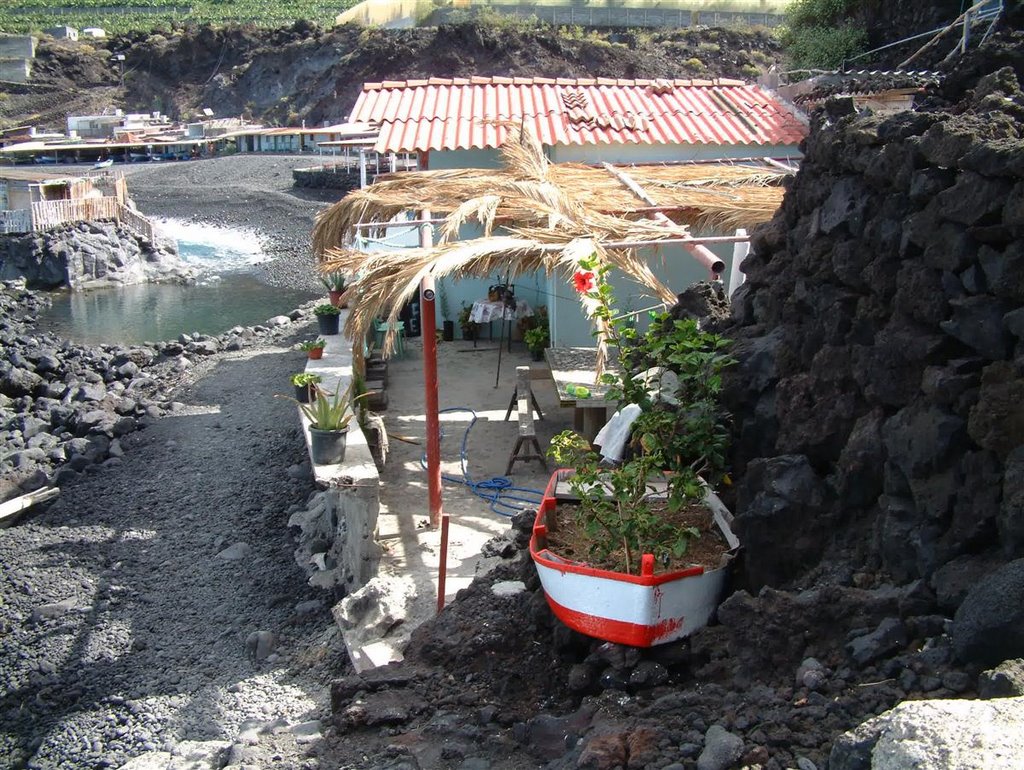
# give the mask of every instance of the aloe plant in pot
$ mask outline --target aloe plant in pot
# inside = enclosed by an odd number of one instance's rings
[[[340,381],[333,395],[318,386],[314,386],[314,398],[308,403],[299,403],[299,407],[310,423],[310,451],[312,463],[320,465],[338,464],[344,461],[347,445],[347,436],[351,420],[355,417],[354,404],[367,394],[353,395],[353,388],[351,384],[342,391]]]
[[[739,544],[728,525],[732,517],[710,487],[724,479],[728,415],[720,405],[721,371],[733,361],[723,353],[725,340],[700,330],[696,323],[661,316],[644,336],[616,322],[611,291],[605,280],[607,269],[595,258],[581,262],[582,279],[575,281],[585,304],[609,343],[620,349],[620,374],[606,375],[611,397],[618,399],[632,420],[623,458],[610,466],[583,439],[569,431],[554,437],[551,454],[558,462],[575,468],[554,473],[536,518],[530,550],[548,600],[555,614],[572,628],[600,639],[638,646],[652,646],[685,636],[708,622],[724,587],[727,567]]]
[[[315,306],[313,312],[317,319],[319,327],[319,331],[321,335],[337,335],[339,332],[339,319],[340,309],[334,305],[325,303]]]
[[[331,304],[340,309],[347,307],[347,303],[343,302],[342,296],[348,287],[348,279],[345,273],[338,271],[322,274],[321,281],[328,290],[329,299]]]

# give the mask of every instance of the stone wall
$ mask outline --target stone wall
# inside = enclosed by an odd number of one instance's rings
[[[1024,99],[1012,67],[988,75],[952,109],[906,113],[887,118],[854,115],[849,103],[831,102],[806,141],[806,157],[775,220],[756,232],[744,268],[749,281],[734,297],[730,335],[740,362],[727,385],[738,434],[735,462],[738,477],[735,529],[744,544],[747,581],[754,587],[828,578],[849,581],[930,579],[939,596],[955,608],[971,578],[1001,562],[1024,554],[1024,201]]]
[[[178,258],[176,245],[168,242],[150,243],[112,220],[80,223],[29,234],[0,236],[0,280],[24,279],[30,289],[48,289],[67,286],[73,289],[84,289],[149,282],[184,282],[193,279],[193,271]]]
[[[331,166],[296,169],[292,171],[294,186],[303,188],[324,189],[335,189],[347,192],[359,188],[359,172],[340,171],[337,167]]]

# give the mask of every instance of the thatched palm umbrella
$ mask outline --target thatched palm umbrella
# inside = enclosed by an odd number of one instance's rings
[[[323,271],[359,272],[361,280],[348,291],[359,293],[344,330],[354,339],[363,339],[378,315],[395,321],[403,304],[414,295],[424,277],[485,277],[498,273],[514,277],[539,270],[573,274],[580,260],[596,255],[599,261],[625,272],[660,301],[673,302],[675,294],[657,278],[633,248],[609,248],[606,244],[641,242],[652,245],[688,237],[691,227],[746,228],[770,219],[780,204],[783,192],[777,184],[785,172],[752,165],[701,164],[637,167],[630,169],[630,177],[658,199],[658,210],[672,222],[649,220],[650,208],[606,170],[577,164],[551,165],[538,141],[525,129],[512,130],[502,152],[506,167],[497,171],[477,169],[406,172],[384,176],[367,188],[349,194],[319,217],[313,235],[314,250]],[[403,212],[424,210],[446,214],[437,246],[366,253],[352,248],[360,224],[388,222]],[[481,224],[483,237],[465,241],[455,240],[462,224],[472,221]],[[494,234],[500,224],[506,234]]]

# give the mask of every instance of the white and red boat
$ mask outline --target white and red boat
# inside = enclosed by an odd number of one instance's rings
[[[719,498],[709,488],[705,500],[729,548],[718,567],[710,570],[700,566],[672,572],[654,574],[654,555],[643,554],[640,576],[594,568],[582,562],[565,559],[547,548],[548,514],[554,512],[557,502],[555,491],[558,483],[572,474],[572,470],[559,470],[552,475],[536,518],[530,543],[530,552],[536,566],[546,598],[554,613],[564,624],[582,633],[607,641],[639,647],[649,647],[682,638],[705,626],[719,603],[725,584],[728,567],[740,544],[730,528],[731,515]]]

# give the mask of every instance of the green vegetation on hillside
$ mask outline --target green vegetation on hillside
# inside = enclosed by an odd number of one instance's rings
[[[862,0],[794,0],[787,8],[787,27],[781,31],[782,39],[794,68],[808,68],[833,69],[839,67],[845,59],[862,51],[867,40],[866,30],[850,19],[853,13],[863,4]]]
[[[66,5],[59,0],[6,0],[0,3],[0,32],[38,32],[45,28],[64,24],[75,28],[100,27],[112,34],[134,31],[148,31],[174,24],[204,24],[249,23],[262,27],[280,27],[302,19],[330,27],[338,14],[354,4],[357,0],[119,0],[68,0]]]

